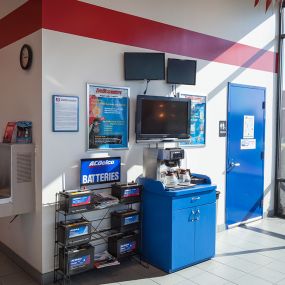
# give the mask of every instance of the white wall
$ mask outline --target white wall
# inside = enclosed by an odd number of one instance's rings
[[[24,259],[40,272],[42,269],[42,242],[41,238],[42,218],[42,186],[41,175],[42,177],[41,166],[42,162],[41,157],[41,149],[42,135],[41,104],[42,100],[41,95],[42,91],[41,84],[42,75],[41,48],[41,44],[42,32],[38,31],[14,43],[7,46],[0,50],[0,137],[4,134],[5,127],[8,121],[30,120],[33,124],[33,141],[37,149],[35,161],[36,177],[35,193],[36,197],[36,208],[35,212],[30,214],[20,215],[13,223],[9,224],[12,217],[0,219],[0,241],[7,246]],[[21,48],[23,44],[28,44],[32,47],[33,53],[33,63],[31,69],[27,71],[21,69],[19,61],[19,56]]]
[[[43,168],[43,272],[53,271],[53,236],[54,208],[52,204],[55,199],[55,193],[65,188],[70,189],[77,188],[79,184],[79,162],[80,158],[110,155],[122,156],[123,166],[123,181],[129,181],[134,179],[142,173],[142,152],[143,146],[135,143],[134,125],[135,119],[134,113],[136,96],[144,91],[145,86],[143,82],[128,82],[123,80],[123,53],[127,51],[150,51],[143,49],[45,30],[43,36]],[[275,94],[275,75],[271,73],[249,69],[223,64],[198,60],[197,82],[195,86],[180,86],[177,91],[191,94],[204,95],[208,96],[207,115],[207,139],[206,146],[202,148],[192,148],[187,151],[187,161],[192,171],[208,174],[221,192],[218,213],[218,224],[224,224],[226,138],[218,138],[218,120],[226,120],[227,109],[226,104],[228,82],[266,87],[267,95],[265,157],[265,184],[266,194],[264,204],[264,212],[273,207],[274,172],[274,160],[275,114],[274,110]],[[276,46],[275,35],[275,16],[271,10],[265,15],[263,7],[253,8],[252,1],[219,0],[209,1],[181,0],[177,5],[177,1],[165,0],[127,0],[123,1],[109,0],[90,0],[85,2],[96,4],[113,9],[219,37],[274,51]],[[130,136],[130,150],[122,150],[86,152],[86,82],[119,86],[127,86],[131,88]],[[76,133],[52,133],[51,98],[53,94],[72,95],[80,96],[80,131]],[[170,93],[170,87],[164,81],[150,82],[148,94],[165,95]],[[183,58],[172,54],[166,54],[166,58],[170,57]]]

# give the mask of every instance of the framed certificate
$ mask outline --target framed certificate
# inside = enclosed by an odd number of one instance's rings
[[[79,97],[77,96],[71,96],[53,95],[52,100],[53,117],[53,121],[52,126],[54,132],[78,132],[79,130]]]

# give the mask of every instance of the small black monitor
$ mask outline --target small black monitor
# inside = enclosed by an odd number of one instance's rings
[[[173,84],[194,85],[196,84],[196,69],[197,61],[193,60],[189,60],[171,59],[172,58],[168,59],[167,74],[167,83]]]
[[[165,53],[146,53],[128,52],[124,52],[124,62],[125,80],[165,80]]]

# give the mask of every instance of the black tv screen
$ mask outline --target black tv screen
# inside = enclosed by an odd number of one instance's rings
[[[190,134],[190,120],[191,104],[190,100],[170,97],[139,95],[137,98],[137,107],[136,130],[137,141],[142,140],[154,140],[167,138],[184,139],[188,139]]]
[[[125,80],[165,80],[165,53],[140,53],[124,52],[124,60]]]
[[[167,74],[167,83],[174,84],[195,85],[196,83],[196,68],[197,62],[194,60],[188,60],[172,59],[168,59]]]

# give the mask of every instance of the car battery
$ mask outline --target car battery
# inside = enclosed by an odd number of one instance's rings
[[[138,185],[137,183],[123,184],[122,184],[114,183],[116,184],[112,184],[112,195],[118,198],[121,203],[133,203],[140,202],[140,198],[142,189],[142,185]]]
[[[59,209],[64,212],[68,214],[72,214],[79,213],[92,210],[94,208],[92,202],[92,192],[90,191],[77,191],[69,192],[65,191],[67,192],[60,192],[59,195]]]
[[[89,242],[91,238],[91,222],[90,222],[85,219],[79,219],[77,220],[69,221],[65,223],[66,222],[62,222],[58,223],[57,232],[57,240],[66,246],[72,246],[84,244],[89,243]]]
[[[108,249],[109,253],[119,259],[133,255],[138,252],[138,245],[139,241],[138,234],[134,233],[132,233],[125,235],[121,233],[120,233],[113,235],[108,238]]]
[[[116,211],[111,213],[111,225],[112,229],[115,229],[120,231],[121,232],[133,231],[139,228],[140,220],[139,212],[135,210],[119,210],[121,211]]]
[[[86,245],[86,246],[77,247],[68,249],[64,248],[63,247],[59,249],[59,269],[65,274],[73,275],[79,273],[89,270],[93,268],[94,258],[94,247],[90,245]]]

